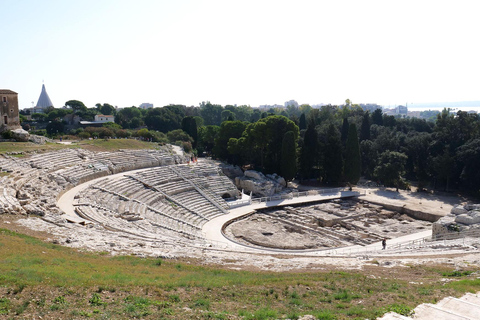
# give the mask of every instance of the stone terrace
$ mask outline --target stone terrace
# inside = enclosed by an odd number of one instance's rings
[[[0,197],[0,213],[27,214],[39,215],[56,222],[61,221],[61,212],[56,205],[56,198],[67,190],[81,183],[100,177],[123,171],[176,163],[184,163],[185,159],[175,154],[167,147],[163,147],[159,150],[123,150],[115,152],[96,153],[80,149],[67,149],[51,152],[28,154],[0,155],[0,171],[4,173],[1,178]]]
[[[201,228],[208,221],[220,215],[227,213],[225,201],[214,192],[208,190],[208,180],[223,181],[223,189],[218,182],[214,184],[216,189],[223,193],[230,193],[235,187],[229,179],[219,179],[219,171],[205,161],[192,165],[178,165],[162,166],[136,172],[129,173],[117,178],[107,178],[91,185],[78,194],[75,201],[76,211],[80,216],[108,228],[116,230],[124,230],[131,234],[135,233],[141,237],[154,238],[156,234],[168,235],[173,237],[178,236],[189,239],[203,239]]]
[[[122,150],[115,152],[102,152],[96,153],[80,149],[71,149],[28,155],[0,156],[0,170],[6,173],[1,178],[0,193],[0,213],[31,214],[41,216],[43,220],[62,226],[66,224],[67,218],[56,204],[57,197],[78,184],[104,177],[77,194],[74,201],[75,211],[81,217],[91,222],[98,228],[123,232],[126,236],[142,239],[177,239],[181,242],[202,239],[202,226],[208,221],[227,212],[228,206],[223,198],[236,196],[238,191],[231,181],[221,173],[217,167],[205,161],[190,165],[183,164],[188,159],[174,153],[167,146],[159,150]],[[127,171],[131,172],[111,178],[110,175]],[[149,169],[131,171],[144,168]]]

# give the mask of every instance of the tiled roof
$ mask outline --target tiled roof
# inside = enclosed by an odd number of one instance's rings
[[[17,93],[11,90],[7,89],[0,89],[0,94],[17,94]]]

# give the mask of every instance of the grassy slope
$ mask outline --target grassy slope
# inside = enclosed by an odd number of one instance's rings
[[[159,259],[144,259],[130,256],[114,257],[104,254],[86,253],[48,243],[4,229],[0,229],[0,316],[10,317],[17,315],[28,318],[41,316],[48,319],[65,319],[86,317],[124,319],[133,318],[158,319],[164,317],[170,319],[259,319],[292,318],[305,314],[312,314],[322,319],[375,318],[387,310],[407,310],[423,302],[434,302],[447,295],[458,295],[466,291],[479,291],[480,280],[466,274],[449,274],[465,280],[445,285],[439,281],[450,270],[440,267],[434,269],[425,267],[395,268],[384,269],[373,265],[365,271],[339,272],[282,273],[234,271],[211,267],[200,266],[178,261],[163,261]]]
[[[69,145],[54,143],[47,143],[43,145],[40,145],[29,142],[0,142],[0,154],[10,152],[17,152],[21,151],[26,152],[31,152],[35,151],[40,152],[55,150],[66,148],[82,148],[94,151],[114,151],[120,149],[150,149],[155,148],[159,144],[148,142],[140,141],[133,139],[111,139],[109,140],[97,139],[95,140],[82,140]]]
[[[363,271],[337,272],[282,273],[233,271],[196,265],[178,261],[164,261],[157,259],[143,259],[129,256],[117,257],[101,254],[84,253],[48,243],[0,228],[0,318],[20,317],[29,319],[40,316],[44,319],[92,318],[97,319],[129,319],[134,317],[149,319],[258,319],[293,318],[305,314],[314,314],[320,319],[372,319],[390,309],[399,311],[408,310],[423,302],[434,302],[445,296],[480,290],[480,281],[462,273],[452,273],[456,278],[460,276],[463,280],[444,285],[440,280],[448,270],[444,267],[380,268],[374,264]],[[48,144],[41,146],[25,143],[0,143],[0,153],[15,151],[43,151],[68,147],[78,147],[98,151],[111,151],[121,149],[153,148],[156,144],[132,140],[92,140],[73,145]]]

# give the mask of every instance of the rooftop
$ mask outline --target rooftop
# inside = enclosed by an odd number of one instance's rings
[[[17,94],[17,93],[11,90],[7,89],[0,89],[0,94]]]

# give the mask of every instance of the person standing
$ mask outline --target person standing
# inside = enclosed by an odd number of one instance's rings
[[[386,239],[385,237],[382,241],[382,250],[385,250],[386,248]]]

